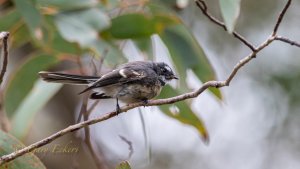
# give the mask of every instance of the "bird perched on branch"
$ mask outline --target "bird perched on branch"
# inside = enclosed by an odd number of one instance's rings
[[[116,112],[120,113],[119,99],[120,100],[125,103],[131,103],[143,101],[146,105],[148,100],[153,98],[159,94],[163,86],[169,81],[173,79],[178,79],[174,74],[172,70],[166,63],[162,62],[140,61],[133,62],[129,62],[121,65],[117,68],[105,74],[100,77],[94,76],[87,76],[68,74],[52,72],[44,72],[46,71],[39,72],[40,77],[44,80],[50,82],[69,84],[78,85],[87,85],[88,87],[79,94],[92,90],[93,91],[89,98],[93,99],[104,99],[115,98],[117,103],[116,104]]]

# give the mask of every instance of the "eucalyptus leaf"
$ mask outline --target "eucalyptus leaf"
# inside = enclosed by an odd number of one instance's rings
[[[161,111],[170,117],[171,117],[185,124],[192,126],[198,131],[202,138],[205,143],[209,143],[209,138],[207,130],[201,118],[198,117],[193,111],[188,103],[184,101],[180,101],[175,103],[171,105],[161,105],[160,107]],[[160,95],[160,98],[167,98],[179,95],[179,92],[172,88],[172,87],[168,85],[163,88],[163,89]]]
[[[11,37],[10,40],[12,44],[13,47],[16,48],[22,45],[30,40],[30,33],[24,22],[21,19],[20,21],[21,17],[20,15],[16,9],[12,9],[5,12],[0,17],[0,30],[15,30],[15,31]],[[19,29],[16,29],[17,28]]]
[[[32,153],[28,153],[24,155],[21,155],[23,156],[17,158],[10,162],[4,164],[0,166],[1,169],[46,169],[46,168],[40,160]],[[24,147],[25,147],[23,143],[22,143],[18,140],[9,134],[4,132],[0,130],[0,156],[6,155]]]
[[[37,32],[41,28],[42,20],[42,16],[38,10],[35,6],[35,1],[31,0],[13,0],[15,4],[15,6],[17,10],[21,15],[23,17],[26,24],[29,28],[33,36],[35,37]]]
[[[21,24],[14,34],[13,35],[12,37],[11,35],[12,46],[15,48],[17,48],[27,43],[28,42],[30,42],[32,38],[31,37],[29,28],[24,24]]]
[[[14,115],[12,119],[12,129],[10,133],[14,134],[13,135],[21,140],[27,135],[29,131],[33,121],[36,115],[43,107],[59,90],[62,86],[62,84],[56,83],[48,83],[38,79],[34,86],[23,101],[22,102],[14,114]]]
[[[58,32],[55,32],[51,41],[49,45],[48,46],[52,47],[57,53],[58,51],[60,55],[62,53],[79,54],[81,51],[78,44],[74,43],[71,43],[67,41],[63,38],[61,36]]]
[[[7,113],[9,117],[12,117],[17,109],[20,105],[23,100],[28,94],[32,88],[34,84],[34,83],[38,77],[38,72],[44,70],[57,63],[58,63],[58,59],[57,58],[50,55],[42,54],[38,54],[40,55],[33,55],[22,64],[20,66],[18,70],[12,74],[11,78],[10,78],[5,91],[4,96],[4,105]]]
[[[36,0],[39,5],[44,7],[48,7],[57,8],[60,10],[74,10],[79,9],[92,7],[96,5],[97,5],[97,0]]]
[[[0,30],[8,30],[10,29],[19,21],[21,17],[19,13],[14,9],[12,10],[10,10],[5,12],[0,15]]]
[[[130,14],[126,14],[113,18],[111,27],[102,33],[103,36],[112,37],[118,39],[130,39],[149,38],[151,35],[162,32],[166,27],[176,24],[180,22],[178,18],[173,17],[169,15],[157,14],[148,14],[136,13],[132,13]]]
[[[221,11],[226,27],[228,32],[231,33],[234,31],[234,28],[240,12],[240,4],[241,0],[219,0]]]
[[[168,49],[174,64],[181,78],[180,83],[182,88],[187,88],[184,77],[186,77],[187,70],[192,69],[199,79],[203,82],[216,79],[215,73],[203,50],[199,44],[193,36],[183,24],[179,24],[171,27],[166,28],[163,32],[159,34],[160,37]],[[219,89],[210,89],[213,93],[213,94],[219,98],[222,98],[221,93]]]
[[[152,18],[143,14],[125,14],[127,15],[122,15],[112,19],[112,26],[109,30],[109,31],[114,38],[123,39],[133,38],[148,37],[155,33],[156,32],[155,28],[155,24],[152,22]]]
[[[63,38],[70,42],[75,42],[79,43],[82,47],[87,47],[87,44],[93,41],[98,39],[98,32],[102,30],[107,28],[110,24],[110,21],[107,15],[100,10],[95,8],[91,8],[91,9],[82,10],[69,12],[65,12],[57,14],[54,18],[54,22],[59,32]]]
[[[93,40],[95,41],[90,41],[87,45],[91,51],[92,50],[98,56],[103,57],[105,58],[104,62],[109,65],[113,67],[122,63],[126,62],[127,60],[120,49],[117,48],[114,44],[101,40]]]

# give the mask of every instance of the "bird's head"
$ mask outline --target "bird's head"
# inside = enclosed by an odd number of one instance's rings
[[[164,81],[162,82],[166,82],[169,81],[173,79],[178,79],[170,67],[170,66],[163,62],[159,62],[155,64],[155,70],[158,75],[161,78],[159,79]]]

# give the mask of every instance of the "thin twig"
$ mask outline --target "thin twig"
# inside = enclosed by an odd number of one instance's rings
[[[280,14],[278,18],[274,28],[273,31],[272,36],[275,36],[277,33],[279,26],[281,23],[283,18],[286,13],[286,12],[290,5],[292,0],[288,0],[288,1],[283,9]]]
[[[108,168],[105,164],[103,159],[102,158],[98,156],[93,147],[92,144],[90,133],[90,129],[89,126],[87,126],[84,128],[85,138],[85,142],[87,146],[96,165],[98,169],[108,169]],[[81,110],[80,114],[84,115],[83,116],[84,121],[87,121],[91,112],[95,107],[96,106],[92,106],[89,110],[87,107],[88,99],[88,95],[86,95],[85,94],[84,99],[82,102]],[[94,105],[96,105],[95,103]]]
[[[197,6],[201,9],[202,13],[210,20],[214,23],[218,25],[224,29],[226,32],[227,30],[227,29],[224,23],[220,21],[211,15],[208,11],[207,5],[206,4],[204,0],[197,0],[195,1]],[[241,35],[235,31],[232,32],[232,33],[234,37],[238,39],[248,47],[254,52],[255,51],[255,47]]]
[[[2,68],[0,74],[0,85],[2,82],[7,68],[8,60],[8,44],[9,32],[1,32],[0,35],[0,41],[2,38],[3,46],[3,61]]]
[[[276,37],[272,36],[270,37],[263,43],[258,47],[257,47],[255,51],[250,54],[238,62],[227,79],[224,83],[225,86],[229,86],[229,85],[231,81],[235,76],[239,69],[246,64],[251,60],[256,57],[256,54],[273,42],[276,39],[274,38]]]
[[[82,61],[80,56],[76,56],[76,61],[79,67],[80,74],[82,75],[86,75],[86,74]]]
[[[90,132],[90,127],[88,126],[87,125],[84,129],[85,137],[84,141],[87,147],[90,152],[94,162],[95,162],[96,167],[99,169],[108,169],[108,167],[106,166],[102,157],[99,157],[95,151],[92,144]],[[90,91],[83,96],[83,99],[80,112],[79,115],[79,122],[80,120],[80,119],[83,115],[83,120],[86,121],[89,119],[90,114],[96,106],[96,105],[98,102],[99,101],[94,102],[94,103],[88,110],[88,101],[90,93]],[[84,75],[85,73],[83,69],[83,65],[81,60],[79,56],[78,58],[78,64],[80,68],[80,72]]]
[[[300,43],[296,41],[291,40],[285,37],[280,36],[276,36],[275,39],[276,40],[284,42],[289,44],[293,46],[293,45],[299,47],[300,47]]]
[[[129,153],[128,156],[127,160],[129,160],[133,154],[134,152],[133,146],[132,142],[125,137],[121,135],[119,135],[120,139],[125,142],[128,146]]]
[[[240,69],[251,60],[262,50],[272,43],[272,42],[278,38],[273,34],[264,42],[252,51],[253,52],[241,60],[236,65],[233,70],[225,81],[209,81],[203,84],[198,90],[173,97],[164,99],[150,100],[147,105],[143,102],[133,103],[122,107],[119,113],[122,113],[137,107],[143,106],[155,106],[167,104],[171,104],[177,102],[197,97],[203,92],[210,87],[216,87],[218,88],[231,85],[230,83]],[[115,111],[113,111],[97,118],[92,119],[75,124],[68,127],[50,136],[28,146],[16,151],[6,155],[0,157],[0,166],[14,159],[32,151],[35,149],[50,143],[58,138],[63,136],[68,133],[76,131],[87,126],[107,120],[118,115]],[[284,14],[280,15],[281,21],[285,13],[284,12],[280,12]],[[276,23],[276,27],[280,27],[280,22]],[[288,9],[284,8],[285,12]],[[289,1],[286,3],[290,3],[290,0]],[[290,5],[286,5],[287,7]],[[290,44],[292,43],[286,42]]]

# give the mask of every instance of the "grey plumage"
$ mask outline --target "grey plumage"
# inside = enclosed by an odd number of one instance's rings
[[[101,77],[94,76],[90,76],[74,75],[70,74],[58,73],[42,71],[40,72],[39,73],[40,77],[45,81],[50,82],[62,83],[66,84],[81,85],[86,85],[94,82],[98,80]]]
[[[131,62],[121,65],[116,69],[101,76],[102,77],[90,76],[85,76],[65,74],[61,73],[45,72],[40,72],[39,74],[43,80],[51,82],[63,83],[72,84],[88,85],[88,87],[80,93],[83,93],[90,90],[94,91],[90,96],[91,99],[100,99],[115,98],[120,100],[126,103],[130,103],[142,101],[146,101],[153,98],[159,94],[162,88],[168,80],[177,79],[170,67],[166,64],[162,62],[138,61],[134,61],[136,62]],[[117,110],[119,110],[118,102],[117,104]]]

